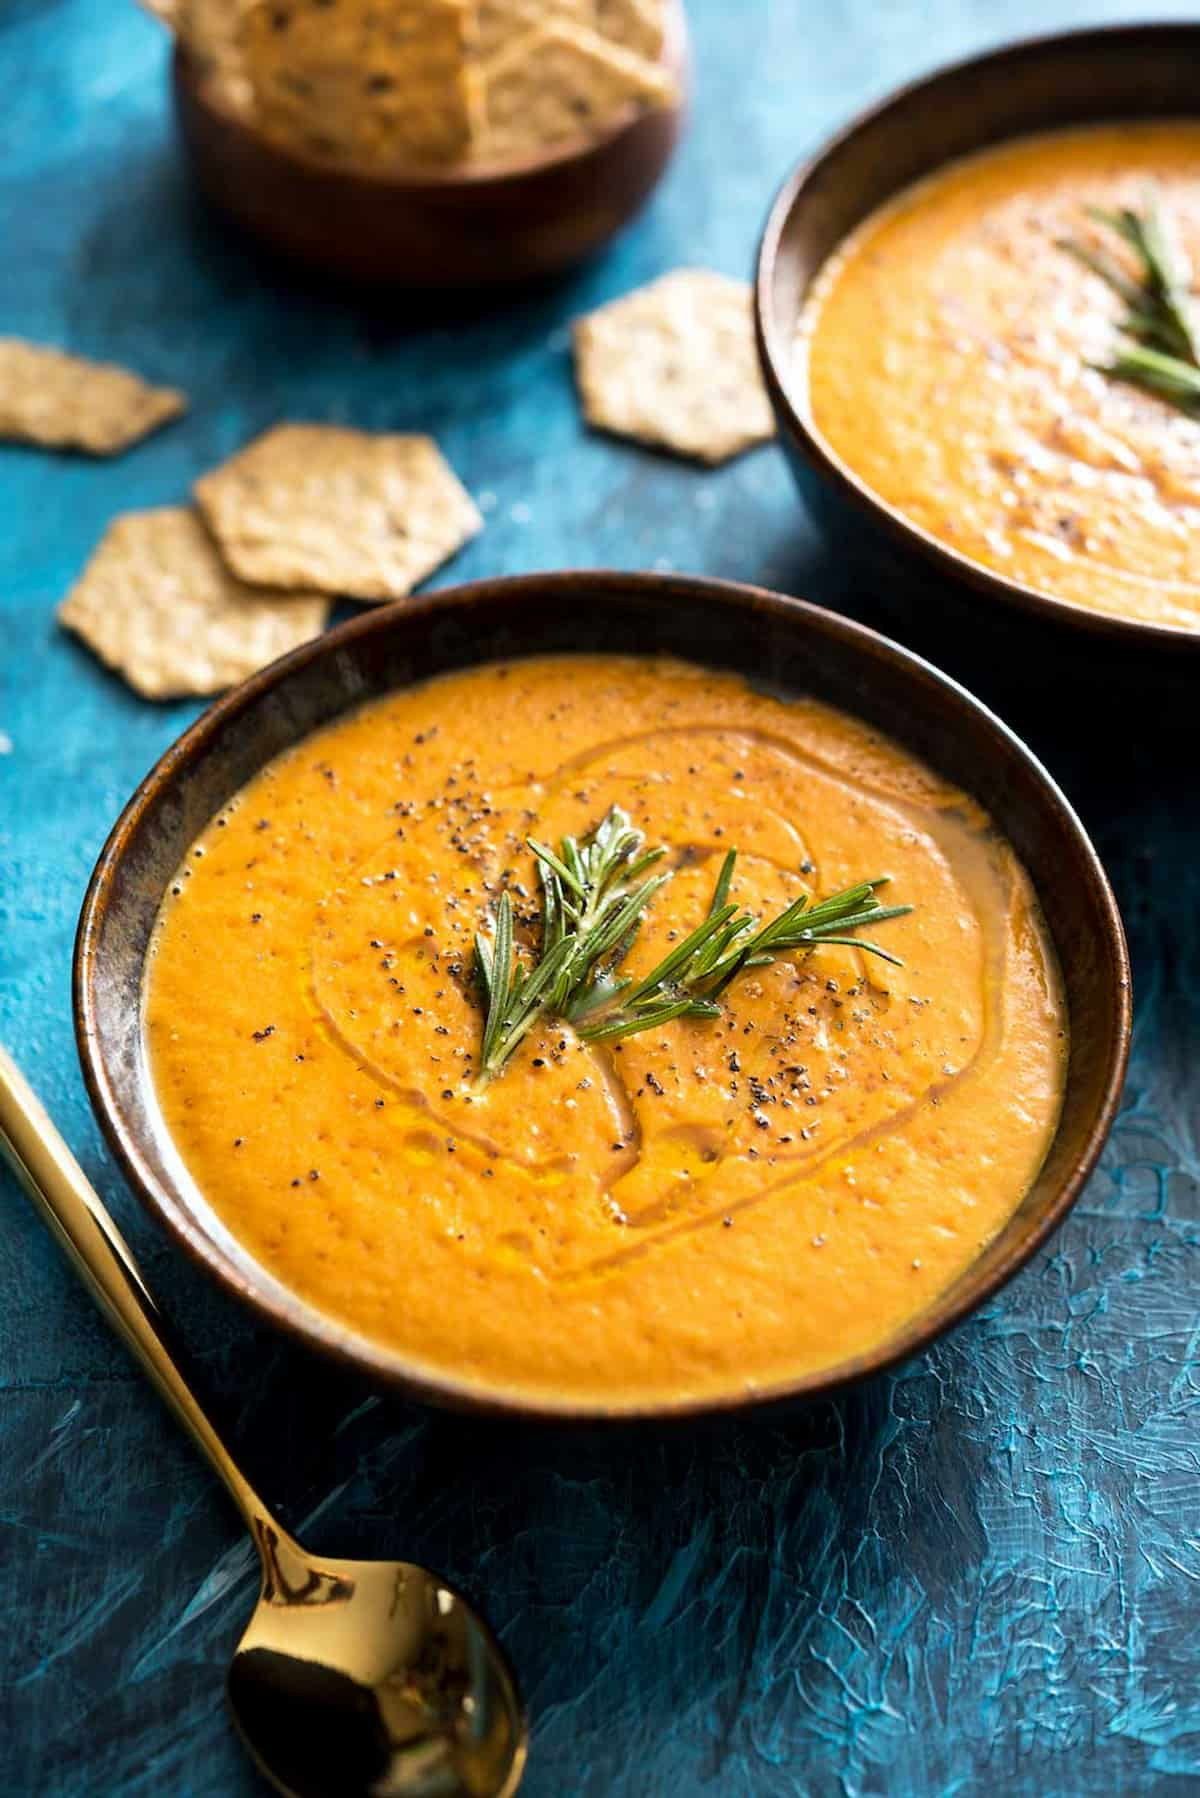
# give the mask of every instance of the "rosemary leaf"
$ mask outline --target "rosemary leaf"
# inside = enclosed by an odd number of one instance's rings
[[[724,859],[710,905],[710,916],[725,906],[727,901],[737,856],[737,849],[730,849]]]
[[[1146,388],[1188,410],[1200,403],[1200,368],[1140,343],[1130,342],[1119,345],[1111,363],[1101,371]]]
[[[571,868],[551,850],[530,838],[528,844],[541,864],[555,874],[562,883],[581,899],[585,896],[585,889],[581,875]]]

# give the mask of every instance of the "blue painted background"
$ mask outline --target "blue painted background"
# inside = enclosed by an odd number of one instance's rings
[[[768,197],[797,153],[895,81],[1012,33],[1121,13],[1068,0],[693,0],[699,92],[693,133],[653,206],[606,259],[573,279],[485,315],[429,319],[397,302],[366,307],[296,290],[226,239],[192,201],[170,138],[161,32],[120,0],[3,0],[0,35],[0,328],[126,360],[194,396],[184,423],[107,465],[0,449],[0,1027],[135,1244],[260,1482],[315,1545],[424,1558],[481,1596],[517,1662],[535,1717],[530,1798],[768,1798],[1009,1792],[1024,1798],[1187,1793],[1200,1786],[1200,1501],[1200,1145],[1192,1066],[1200,1040],[1200,931],[1167,904],[1199,900],[1195,758],[1172,756],[1115,709],[1078,720],[1010,694],[1005,706],[1067,784],[1112,869],[1130,930],[1138,993],[1137,1036],[1126,1104],[1099,1176],[1059,1239],[990,1311],[906,1371],[797,1418],[648,1436],[513,1431],[408,1411],[258,1330],[180,1261],[116,1179],[84,1100],[68,1019],[70,938],[88,871],[120,803],[195,709],[138,702],[54,628],[53,609],[115,510],[182,499],[193,477],[280,416],[432,429],[487,512],[487,530],[440,579],[576,563],[672,567],[746,577],[869,613],[872,583],[815,541],[774,448],[710,475],[581,433],[570,389],[567,321],[578,311],[685,260],[746,272]],[[249,1798],[260,1789],[224,1725],[220,1675],[253,1596],[252,1563],[222,1496],[108,1336],[10,1181],[0,1179],[0,1789],[7,1798]]]

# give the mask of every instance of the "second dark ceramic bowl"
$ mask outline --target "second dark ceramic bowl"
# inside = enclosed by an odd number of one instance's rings
[[[1126,118],[1198,116],[1195,72],[1200,54],[1200,25],[1181,23],[1100,28],[1023,42],[947,68],[903,89],[855,120],[789,176],[772,207],[759,249],[756,282],[756,318],[760,355],[782,438],[803,497],[816,518],[845,544],[876,535],[902,547],[917,569],[942,577],[936,598],[940,628],[990,631],[1002,651],[1014,609],[1039,621],[1045,666],[1107,654],[1101,672],[1118,672],[1118,649],[1127,676],[1143,668],[1151,689],[1179,674],[1179,657],[1187,658],[1189,688],[1200,663],[1200,632],[1147,624],[1089,610],[983,568],[906,520],[831,454],[797,399],[798,383],[793,379],[795,327],[810,287],[826,259],[856,226],[899,191],[953,160],[1022,134]]]
[[[85,898],[76,945],[75,998],[78,1044],[89,1094],[112,1148],[140,1197],[197,1259],[242,1301],[310,1343],[430,1400],[523,1416],[588,1417],[671,1416],[823,1394],[917,1352],[997,1290],[1047,1238],[1066,1214],[1096,1162],[1119,1101],[1130,1030],[1129,972],[1121,923],[1108,882],[1078,820],[1040,765],[1003,724],[937,670],[872,632],[817,607],[745,586],[681,577],[598,572],[551,574],[482,582],[369,611],[287,656],[214,704],[159,761],[125,808],[103,851]],[[255,1262],[192,1186],[158,1123],[140,1018],[143,972],[158,908],[179,864],[203,827],[268,761],[352,707],[443,671],[504,657],[574,651],[670,654],[739,672],[784,693],[814,695],[886,732],[984,805],[1031,872],[1062,967],[1072,1026],[1063,1112],[1044,1166],[1018,1210],[973,1265],[922,1314],[873,1351],[777,1389],[636,1411],[626,1406],[558,1406],[423,1371],[308,1305]]]
[[[213,205],[268,249],[325,276],[359,286],[429,289],[505,286],[556,274],[598,251],[645,203],[667,166],[683,128],[688,74],[687,26],[679,0],[671,0],[666,61],[677,81],[679,97],[672,105],[629,112],[601,132],[520,161],[383,174],[338,167],[277,146],[223,106],[184,51],[176,49],[171,86],[179,131],[201,190]]]

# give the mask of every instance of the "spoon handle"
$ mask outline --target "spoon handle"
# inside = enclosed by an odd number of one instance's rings
[[[226,1485],[257,1542],[265,1524],[285,1536],[230,1455],[219,1434],[189,1386],[166,1341],[163,1319],[118,1228],[15,1063],[0,1045],[0,1149],[96,1303]]]

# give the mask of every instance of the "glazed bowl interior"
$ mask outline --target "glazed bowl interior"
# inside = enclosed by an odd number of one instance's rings
[[[1058,624],[1122,642],[1200,654],[1200,632],[1092,611],[981,567],[902,517],[834,456],[810,420],[794,374],[796,325],[814,280],[829,256],[860,223],[900,191],[954,160],[1021,135],[1117,120],[1197,116],[1195,65],[1200,48],[1200,24],[1103,27],[1028,41],[946,68],[896,93],[829,141],[786,180],[769,215],[757,259],[756,310],[760,356],[780,427],[803,490],[820,511],[824,492],[912,550],[955,580]]]
[[[1072,1028],[1063,1112],[1044,1167],[1016,1213],[970,1268],[921,1315],[872,1352],[779,1389],[755,1392],[753,1403],[828,1390],[919,1350],[989,1295],[1033,1253],[1065,1214],[1095,1163],[1118,1101],[1129,1032],[1128,970],[1120,921],[1108,883],[1076,818],[1040,766],[1004,726],[945,676],[871,631],[818,608],[746,587],[666,576],[593,573],[533,576],[479,583],[364,614],[283,659],[211,707],[158,763],[119,819],[97,866],[84,904],[75,954],[76,1022],[85,1080],[108,1139],[139,1195],[206,1267],[259,1312],[373,1375],[438,1401],[539,1416],[625,1416],[733,1409],[751,1402],[740,1387],[723,1403],[687,1401],[642,1413],[621,1405],[559,1406],[417,1373],[401,1356],[354,1334],[283,1287],[243,1250],[186,1175],[158,1119],[140,1021],[143,975],[156,914],[178,866],[201,829],[269,760],[349,709],[431,675],[499,658],[559,652],[664,653],[738,672],[784,696],[809,694],[883,731],[983,804],[1031,873],[1062,968]]]

